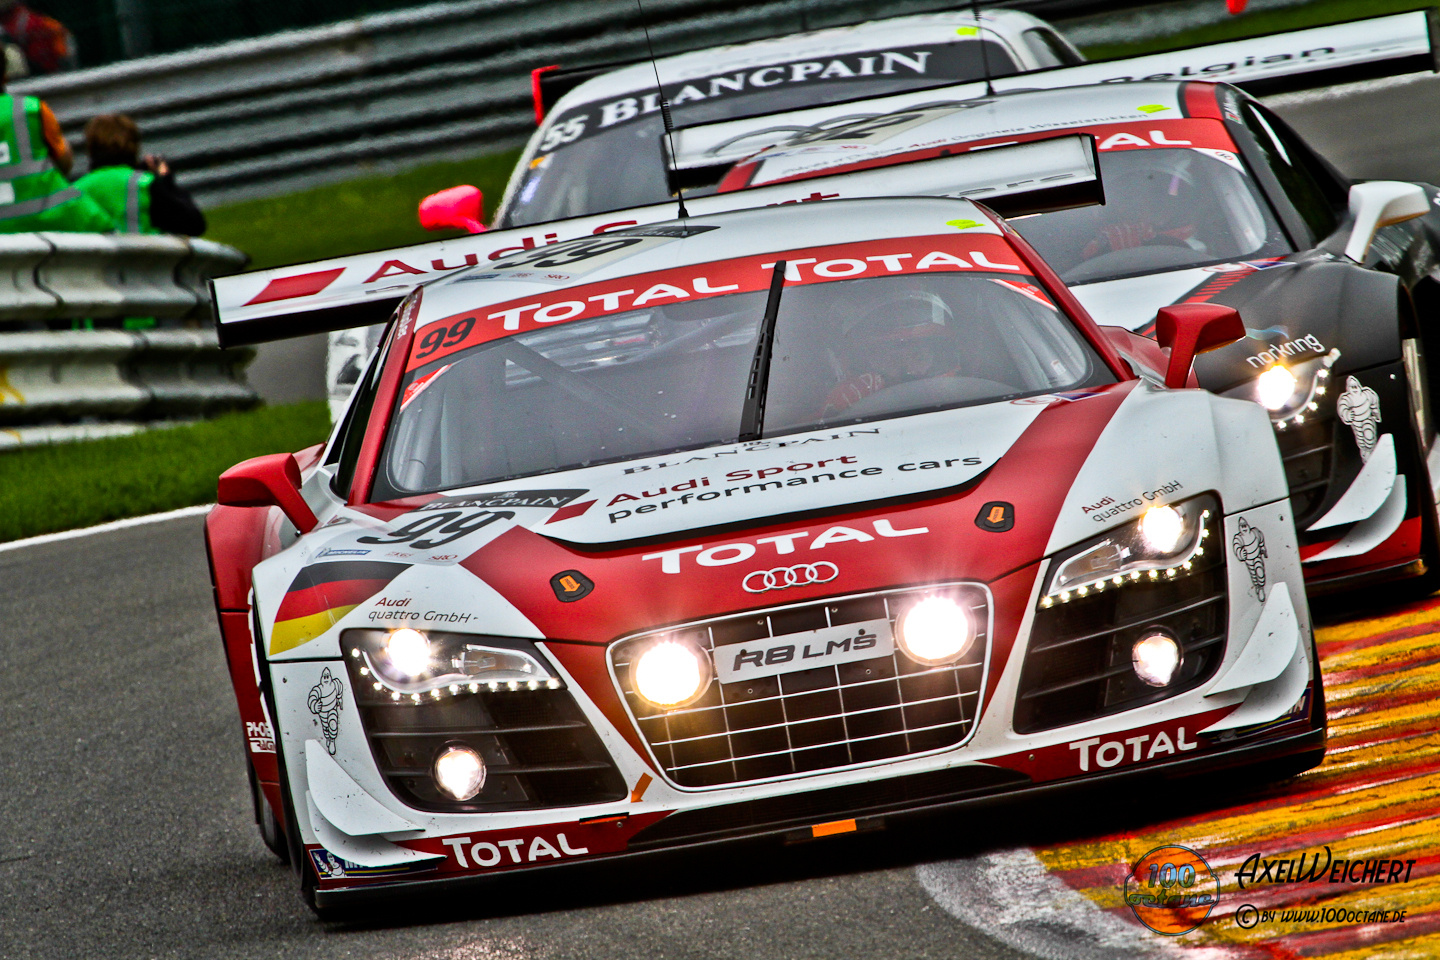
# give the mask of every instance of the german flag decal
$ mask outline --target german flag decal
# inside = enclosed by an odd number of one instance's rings
[[[409,568],[409,564],[365,561],[342,561],[311,565],[301,570],[280,603],[270,640],[270,654],[274,655],[297,647],[321,635],[357,606],[381,591],[398,575]]]

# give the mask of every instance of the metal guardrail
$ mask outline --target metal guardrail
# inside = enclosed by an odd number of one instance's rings
[[[0,448],[90,434],[123,432],[129,424],[200,417],[255,405],[259,399],[245,381],[244,369],[254,350],[221,350],[210,322],[209,278],[241,270],[247,259],[241,252],[221,244],[173,237],[38,233],[0,236],[0,349]],[[46,327],[81,320],[101,323],[127,317],[156,318],[157,328],[146,330],[94,329],[58,330]]]
[[[726,0],[647,0],[642,14],[633,0],[460,0],[336,24],[15,83],[15,91],[42,96],[55,110],[72,142],[79,148],[83,123],[97,112],[126,112],[140,122],[147,150],[167,154],[202,205],[285,193],[378,171],[519,145],[533,128],[528,71],[553,62],[573,66],[640,58],[647,51],[641,23],[648,23],[657,55],[890,16],[957,8],[962,0],[768,0],[742,5]],[[1013,0],[983,3],[1061,16],[1098,7],[1089,0]],[[1119,0],[1106,8],[1140,6],[1138,0]]]

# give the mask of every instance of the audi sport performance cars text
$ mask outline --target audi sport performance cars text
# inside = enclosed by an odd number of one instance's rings
[[[1372,580],[1433,574],[1437,567],[1435,437],[1425,356],[1440,349],[1432,319],[1440,308],[1440,219],[1435,186],[1390,182],[1352,183],[1322,159],[1264,106],[1231,86],[1207,84],[1139,83],[1005,94],[996,98],[924,107],[803,134],[736,167],[721,186],[722,190],[804,180],[913,162],[893,172],[899,185],[916,166],[913,161],[1080,131],[1096,138],[1107,203],[1020,219],[1016,224],[1094,315],[1142,333],[1151,334],[1156,308],[1171,303],[1219,302],[1241,311],[1248,339],[1197,361],[1199,382],[1211,390],[1260,402],[1269,410],[1286,465],[1307,576],[1313,588],[1352,587]]]
[[[1241,335],[1234,311],[1209,305],[1174,308],[1160,318],[1171,356],[1123,330],[1097,328],[1045,264],[1002,222],[969,201],[924,199],[842,201],[725,213],[615,231],[451,272],[407,297],[334,435],[323,448],[256,459],[226,472],[206,528],[223,631],[257,786],[257,815],[274,846],[295,858],[305,891],[321,908],[403,888],[748,836],[835,833],[913,811],[1127,774],[1164,775],[1263,761],[1271,773],[1314,764],[1324,748],[1324,713],[1285,479],[1263,409],[1183,386],[1191,352]],[[1137,379],[1118,344],[1148,373]]]

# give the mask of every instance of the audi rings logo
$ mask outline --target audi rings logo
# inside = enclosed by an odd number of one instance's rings
[[[746,575],[742,581],[742,588],[748,592],[756,594],[799,586],[829,583],[838,577],[838,568],[833,562],[821,561],[816,563],[795,565],[789,567],[754,571]]]

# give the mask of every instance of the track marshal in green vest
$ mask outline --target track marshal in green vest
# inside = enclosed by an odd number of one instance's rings
[[[139,157],[140,137],[138,127],[131,118],[122,114],[102,114],[91,118],[85,129],[86,148],[90,163],[90,172],[76,181],[76,186],[115,221],[115,230],[123,233],[140,234],[166,233],[198,236],[206,230],[205,218],[187,192],[177,184],[165,160],[157,156]]]
[[[114,219],[65,178],[74,160],[58,123],[48,106],[37,98],[12,94],[6,90],[0,73],[0,233],[51,231],[107,232],[116,229]]]

